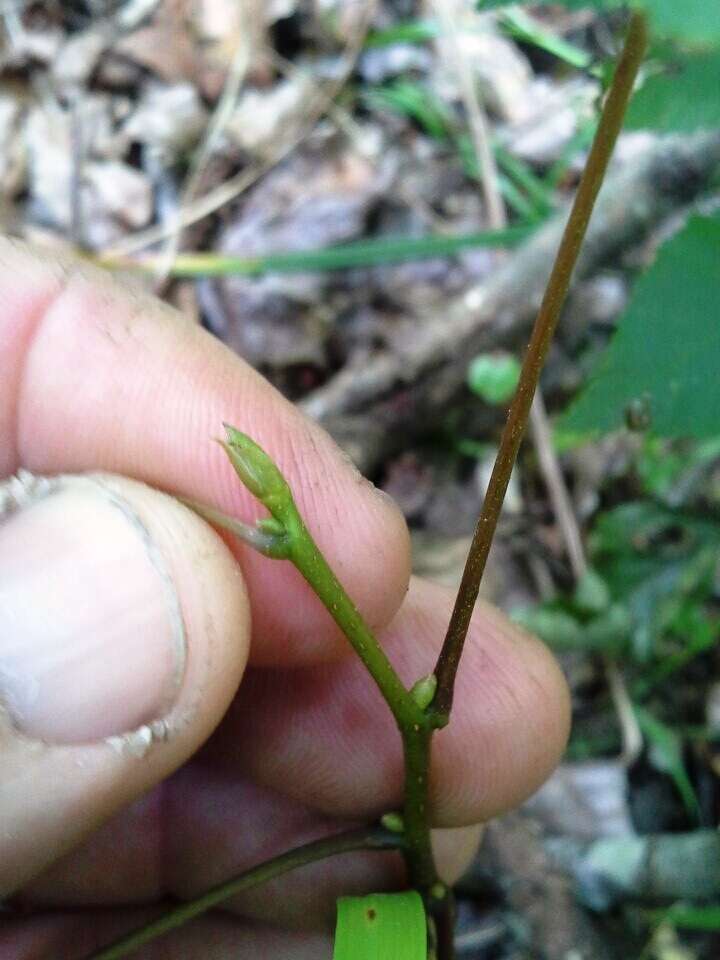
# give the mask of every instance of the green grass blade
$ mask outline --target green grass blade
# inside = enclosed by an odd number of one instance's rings
[[[518,8],[514,6],[500,11],[499,22],[502,28],[514,39],[537,47],[578,69],[585,70],[591,66],[592,58],[585,50],[566,41]]]
[[[409,44],[422,44],[438,36],[440,31],[436,20],[412,20],[396,24],[381,30],[370,32],[364,42],[364,48],[380,48],[402,43]]]
[[[651,749],[650,759],[655,768],[667,774],[673,781],[680,795],[688,815],[695,821],[699,820],[700,809],[697,797],[685,767],[680,736],[670,727],[660,721],[647,710],[636,705],[634,709],[642,732],[649,742]]]
[[[373,894],[363,897],[342,897],[337,902],[337,920],[333,960],[427,960],[427,930],[424,906],[420,896],[415,890],[397,894]]]
[[[389,110],[395,113],[409,118],[421,126],[428,135],[439,142],[448,141],[453,125],[453,116],[441,99],[428,87],[416,82],[400,78],[392,83],[371,88],[364,92],[363,99],[367,106],[375,110]]]
[[[528,164],[514,156],[510,152],[495,144],[494,151],[497,162],[503,172],[514,180],[517,185],[524,190],[537,209],[538,215],[543,216],[549,214],[552,204],[552,188],[548,187],[540,178],[536,176]]]
[[[177,257],[170,272],[176,278],[216,277],[237,275],[256,276],[268,273],[296,273],[339,270],[357,267],[367,267],[399,262],[451,256],[465,249],[515,247],[530,236],[532,229],[524,226],[502,230],[456,235],[413,238],[395,237],[363,241],[312,251],[295,251],[255,257],[234,257],[212,253],[182,254]],[[159,262],[159,258],[148,257],[138,261],[104,261],[105,267],[138,267],[152,271]]]

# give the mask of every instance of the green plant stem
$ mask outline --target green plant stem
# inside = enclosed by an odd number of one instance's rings
[[[296,508],[288,489],[282,505],[274,508],[275,518],[282,518],[284,532],[278,535],[278,545],[274,545],[271,535],[225,515],[219,510],[188,500],[183,501],[210,522],[230,531],[267,555],[289,559],[303,576],[345,635],[375,681],[394,717],[403,740],[405,772],[403,815],[405,842],[403,850],[412,884],[425,893],[438,879],[431,848],[428,813],[429,755],[433,726],[429,715],[403,685],[383,650],[315,543]],[[258,536],[268,537],[268,543],[258,544]]]
[[[375,826],[347,832],[312,842],[284,853],[252,868],[230,880],[217,886],[194,900],[181,904],[158,919],[119,939],[112,944],[88,956],[87,960],[118,960],[148,942],[182,925],[236,894],[267,882],[302,866],[340,854],[360,850],[390,850],[399,848],[405,843],[402,835]]]
[[[429,821],[429,779],[430,745],[433,731],[426,726],[420,727],[416,725],[402,731],[405,765],[405,792],[403,814],[406,843],[405,856],[410,876],[419,889],[427,891],[438,879],[430,842]]]
[[[289,557],[346,636],[373,678],[390,709],[401,731],[405,732],[416,727],[429,729],[427,715],[417,704],[398,676],[383,649],[365,622],[320,551],[298,514],[299,528],[291,541]]]
[[[434,730],[430,714],[420,707],[402,684],[378,643],[322,555],[303,524],[302,534],[293,539],[290,557],[348,638],[374,678],[395,718],[402,737],[404,760],[404,791],[403,814],[405,844],[403,852],[411,885],[423,894],[429,913],[436,914],[436,925],[444,934],[443,942],[447,945],[449,920],[453,914],[453,899],[451,891],[446,890],[442,898],[433,898],[432,889],[439,880],[431,845],[429,799],[430,754],[432,737]],[[453,960],[452,940],[449,949],[442,953],[443,960]]]
[[[623,51],[612,81],[586,165],[571,210],[530,340],[516,393],[512,401],[446,636],[435,669],[438,685],[433,708],[437,725],[442,726],[448,722],[453,699],[455,679],[469,625],[510,477],[526,427],[534,394],[568,289],[596,198],[603,181],[647,44],[647,25],[643,13],[635,12],[631,17]]]
[[[231,530],[265,554],[290,560],[305,579],[343,632],[375,681],[397,724],[404,743],[405,777],[404,812],[406,841],[404,851],[411,882],[428,897],[428,889],[438,881],[431,848],[428,806],[429,750],[433,725],[426,709],[435,689],[434,678],[424,678],[410,690],[406,689],[383,650],[315,543],[298,510],[289,486],[276,464],[251,438],[226,424],[227,441],[222,444],[236,472],[244,484],[272,514],[270,519],[260,520],[254,528],[238,522],[214,509],[190,504],[210,521]]]

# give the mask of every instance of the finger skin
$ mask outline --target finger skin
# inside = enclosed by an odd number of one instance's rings
[[[137,478],[171,492],[203,501],[248,521],[260,515],[261,509],[239,482],[220,447],[214,442],[226,421],[248,433],[274,457],[290,483],[306,522],[338,575],[372,626],[386,625],[400,606],[409,578],[409,540],[402,514],[353,469],[324,431],[306,419],[251,368],[209,334],[157,300],[134,292],[83,263],[50,261],[14,242],[0,239],[0,477],[23,467],[39,473],[103,469]],[[254,662],[273,665],[309,662],[345,655],[349,646],[293,567],[283,561],[272,564],[250,550],[236,546],[250,592],[255,633],[251,656]]]
[[[196,751],[217,726],[238,688],[245,666],[250,639],[249,605],[237,565],[221,539],[200,519],[172,498],[128,479],[103,476],[102,481],[132,509],[163,556],[178,593],[186,635],[184,672],[175,701],[163,719],[166,735],[153,743],[144,756],[125,748],[122,740],[113,744],[105,740],[89,743],[53,744],[24,737],[0,710],[0,806],[3,828],[0,832],[0,897],[13,892],[78,843],[112,815],[174,771]]]
[[[218,735],[206,749],[216,762],[240,763],[245,775],[323,812],[352,817],[375,815],[396,807],[402,797],[402,758],[400,741],[385,705],[359,662],[349,661],[296,671],[251,671],[245,680],[242,699],[235,701]],[[457,678],[455,702],[449,726],[434,737],[431,776],[431,791],[434,824],[441,827],[470,826],[518,804],[541,784],[560,760],[568,736],[570,711],[568,689],[557,663],[544,646],[491,606],[480,603],[476,609]],[[406,683],[431,672],[452,607],[453,594],[445,588],[414,579],[405,605],[380,638]]]
[[[35,908],[75,905],[104,906],[158,901],[167,896],[188,899],[258,863],[307,842],[346,830],[352,825],[326,817],[276,793],[192,762],[155,790],[118,815],[24,890],[16,902]],[[398,888],[404,881],[404,868],[400,854],[371,852],[343,855],[296,870],[259,889],[247,891],[222,905],[240,916],[298,929],[323,929],[331,922],[337,896]],[[436,832],[434,844],[442,877],[451,884],[463,873],[477,848],[478,828]]]
[[[213,913],[199,919],[148,944],[132,954],[133,960],[227,960],[231,958],[276,958],[284,960],[331,960],[332,948],[329,934],[288,932],[263,925],[244,922],[220,913]],[[50,913],[31,918],[7,920],[0,930],[0,958],[16,960],[79,960],[153,918],[156,914],[145,909],[114,912],[82,912]]]
[[[206,441],[225,419],[249,433],[270,451],[288,477],[310,529],[374,628],[388,623],[400,604],[408,578],[408,539],[401,516],[349,469],[325,434],[309,423],[245,365],[204,332],[152,300],[129,293],[87,267],[39,263],[21,247],[2,243],[0,247],[0,296],[6,304],[0,330],[0,474],[25,466],[39,473],[107,467],[187,496],[204,500],[247,520],[257,515],[257,507],[239,485],[219,450]],[[350,659],[328,663],[345,648],[326,614],[291,567],[237,550],[249,585],[254,616],[253,659],[267,669],[253,671],[214,742],[201,752],[197,763],[242,773],[318,815],[363,818],[398,806],[402,788],[401,759],[397,734],[360,664]],[[517,802],[541,782],[558,759],[567,734],[568,696],[557,668],[542,647],[488,608],[479,608],[458,681],[457,706],[450,727],[438,735],[433,762],[433,809],[437,825],[469,825]],[[407,605],[383,633],[383,642],[408,683],[431,669],[449,614],[452,597],[427,585],[415,584]],[[165,889],[163,860],[141,899]],[[163,806],[156,827],[161,843],[167,836]],[[85,817],[83,830],[100,821]]]
[[[36,898],[75,903],[94,893],[102,902],[123,901],[130,891],[148,901],[166,892],[187,895],[285,848],[342,827],[337,817],[356,822],[397,807],[401,797],[402,770],[398,736],[362,668],[349,663],[292,671],[251,671],[217,733],[191,764],[150,797],[141,815],[135,807],[124,820],[35,888]],[[521,801],[548,775],[563,749],[568,727],[568,696],[562,676],[545,648],[489,607],[479,607],[459,674],[456,704],[450,726],[438,735],[433,767],[434,819],[438,826],[450,827],[478,823]],[[383,638],[407,680],[430,670],[452,599],[445,589],[414,582],[408,602]],[[262,779],[270,793],[251,783],[247,777]],[[365,872],[366,881],[378,876]],[[118,859],[117,849],[128,852]]]

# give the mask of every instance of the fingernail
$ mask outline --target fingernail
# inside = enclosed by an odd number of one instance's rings
[[[93,477],[37,478],[24,474],[0,486],[0,706],[21,733],[52,743],[88,742],[128,733],[165,717],[178,694],[184,667],[184,634],[180,605],[165,560],[130,504]]]

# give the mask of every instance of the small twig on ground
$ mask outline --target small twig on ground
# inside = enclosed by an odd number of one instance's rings
[[[490,229],[503,229],[507,223],[506,213],[499,187],[497,169],[490,139],[489,126],[469,62],[460,42],[456,24],[459,18],[458,0],[432,0],[442,26],[441,44],[445,41],[451,52],[450,65],[454,71],[460,86],[478,166]]]
[[[172,230],[155,276],[156,286],[161,286],[166,280],[175,258],[181,248],[183,228],[183,210],[195,199],[203,173],[212,154],[216,148],[236,104],[250,63],[252,30],[243,28],[240,34],[235,52],[217,103],[208,123],[205,135],[192,159],[189,172],[178,202],[177,216],[171,218],[168,225]],[[245,8],[240,4],[241,15]]]
[[[641,754],[643,747],[643,737],[624,678],[615,659],[607,655],[603,655],[602,660],[610,694],[616,713],[621,733],[621,750],[620,761],[627,767],[632,766]]]
[[[361,51],[378,1],[372,0],[367,5],[362,21],[355,34],[348,44],[344,56],[345,62],[340,75],[324,90],[320,92],[306,110],[304,120],[297,123],[285,142],[278,146],[272,157],[255,163],[217,186],[203,197],[198,198],[188,205],[171,224],[161,223],[125,238],[105,253],[108,259],[118,259],[138,253],[166,239],[179,229],[183,229],[207,217],[235,199],[266,173],[284,159],[306,138],[341,90],[352,72]]]
[[[562,533],[574,579],[578,582],[587,572],[587,563],[579,527],[554,446],[549,422],[542,392],[539,388],[534,398],[530,415],[530,426],[541,472],[545,481],[554,511]]]
[[[577,583],[586,575],[588,566],[581,533],[553,442],[550,425],[542,394],[538,389],[534,398],[530,416],[531,431],[541,473],[546,484],[555,515],[562,533],[574,579]],[[621,762],[630,767],[637,759],[643,747],[643,738],[623,676],[614,658],[603,654],[602,659],[606,678],[620,726],[622,745]]]
[[[82,187],[83,183],[83,172],[85,157],[85,142],[82,112],[78,99],[74,97],[71,107],[71,130],[72,168],[70,188],[70,228],[69,233],[72,244],[79,250],[85,249]]]

